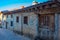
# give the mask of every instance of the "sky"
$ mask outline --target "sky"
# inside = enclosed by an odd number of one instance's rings
[[[24,7],[32,5],[33,0],[0,0],[0,11],[13,9],[18,8],[20,8],[20,6],[26,6]],[[40,2],[38,3],[49,1],[47,0],[36,0],[38,2]]]

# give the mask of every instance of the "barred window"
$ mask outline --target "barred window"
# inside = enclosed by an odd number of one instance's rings
[[[19,21],[19,17],[17,15],[16,20],[17,24]]]
[[[11,26],[13,26],[13,21],[11,21]]]
[[[24,18],[24,24],[28,24],[28,17],[26,15]]]
[[[44,21],[43,22],[45,26],[49,26],[49,16],[44,16]]]
[[[48,26],[49,26],[49,20],[50,20],[49,16],[42,16],[40,23],[41,21],[41,25]]]

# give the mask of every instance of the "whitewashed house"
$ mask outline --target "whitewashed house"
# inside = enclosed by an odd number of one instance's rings
[[[60,2],[57,0],[58,1],[54,0],[55,1],[47,1],[49,2],[40,3],[35,5],[35,1],[34,4],[34,5],[20,9],[11,11],[7,11],[7,12],[2,11],[3,15],[4,16],[5,16],[3,19],[2,23],[3,22],[2,24],[3,28],[9,29],[12,30],[18,31],[23,33],[23,35],[29,35],[33,37],[36,37],[38,35],[42,38],[49,38],[51,40],[60,40],[60,24],[59,26],[60,22]],[[4,19],[5,18],[5,21]]]

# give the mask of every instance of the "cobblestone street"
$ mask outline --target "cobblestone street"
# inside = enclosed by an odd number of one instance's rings
[[[0,29],[0,40],[30,40],[30,39],[19,35],[14,33],[15,32],[5,29]]]

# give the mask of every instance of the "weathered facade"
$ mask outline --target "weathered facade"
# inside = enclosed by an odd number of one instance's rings
[[[2,26],[2,15],[3,15],[0,11],[0,29]]]
[[[60,39],[60,31],[59,33],[60,29],[60,24],[59,26],[60,22],[60,2],[56,1],[49,1],[47,2],[34,5],[21,9],[11,11],[5,12],[2,11],[2,13],[6,16],[6,20],[2,22],[5,22],[2,24],[3,28],[5,28],[17,31],[21,32],[25,35],[30,35],[34,37],[36,37],[38,34],[41,38],[45,37],[43,38],[49,38],[51,40],[51,39],[54,40],[60,40],[59,37]],[[3,26],[3,24],[4,24],[4,25]]]
[[[3,15],[6,16],[6,21],[5,19],[3,24],[5,25],[2,25],[3,27],[4,28],[17,31],[19,32],[23,32],[24,35],[30,35],[34,36],[32,35],[36,36],[38,32],[37,33],[37,29],[38,25],[37,27],[38,21],[38,16],[33,12],[28,12],[24,13],[19,13],[13,14]],[[28,18],[27,23],[24,23],[24,17],[27,17]],[[18,22],[16,21],[19,20]],[[18,20],[17,18],[18,16]],[[8,17],[7,18],[7,16],[8,16]],[[11,16],[12,16],[12,17],[11,18]],[[11,22],[12,22],[12,23],[11,24]]]

